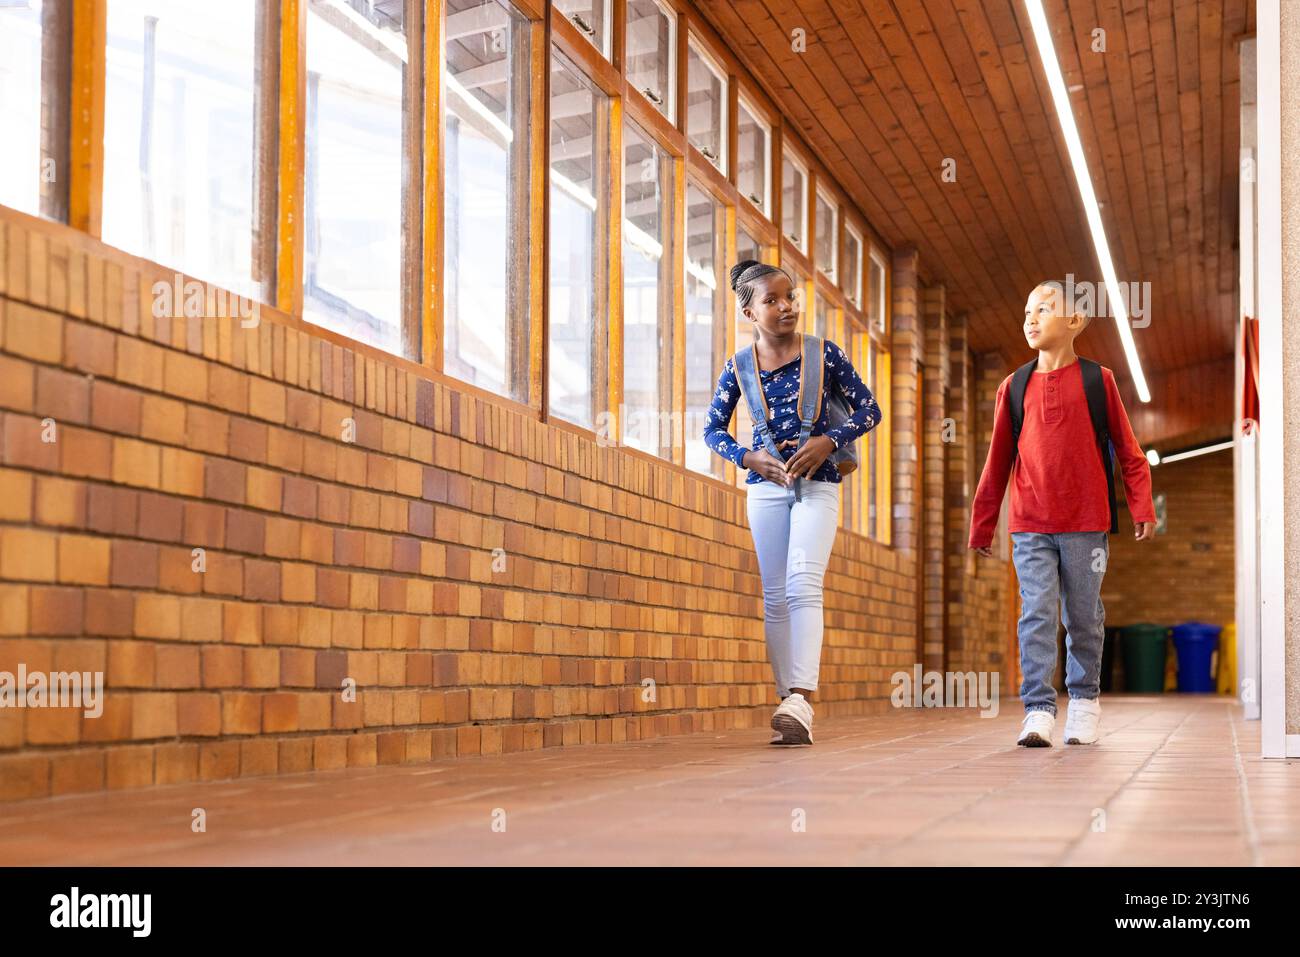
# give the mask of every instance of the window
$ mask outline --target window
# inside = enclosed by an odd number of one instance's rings
[[[860,234],[846,219],[845,228],[845,274],[843,284],[846,298],[856,308],[861,309],[863,305],[861,293],[862,259],[863,242]]]
[[[609,0],[555,0],[555,6],[596,48],[604,57],[609,58],[611,46],[611,20],[609,11],[610,5]]]
[[[814,292],[814,299],[815,304],[813,334],[822,338],[831,338],[831,311],[830,304],[825,296],[819,292]]]
[[[419,341],[404,334],[403,223],[404,183],[420,183],[420,176],[411,170],[410,147],[403,137],[403,112],[414,108],[404,100],[405,71],[410,49],[399,4],[365,5],[365,13],[344,0],[316,0],[307,7],[306,40],[304,316],[307,320],[390,352],[418,358]]]
[[[673,279],[672,232],[673,159],[634,124],[627,121],[624,131],[623,278],[624,293],[623,360],[624,397],[622,414],[623,442],[651,453],[671,457]]]
[[[871,430],[867,437],[866,474],[865,478],[868,486],[866,534],[873,538],[878,537],[877,512],[878,478],[878,447],[880,428]],[[864,336],[867,355],[865,378],[866,383],[879,405],[883,401],[877,391],[879,387],[878,362],[880,348],[876,342]]]
[[[745,260],[762,261],[762,253],[760,243],[742,226],[737,226],[736,258],[737,262]]]
[[[604,295],[608,282],[602,245],[607,236],[608,101],[566,56],[554,52],[551,71],[551,103],[549,365],[549,410],[552,415],[591,429],[599,412],[607,407],[607,376],[595,350],[606,345]]]
[[[445,88],[444,195],[444,265],[441,279],[444,305],[444,372],[520,402],[528,401],[529,351],[528,223],[529,207],[529,33],[527,21],[499,0],[448,0]]]
[[[67,175],[68,171],[71,5],[59,0],[30,0],[20,5],[0,3],[0,129],[4,129],[5,143],[0,153],[0,204],[60,221],[67,220]]]
[[[736,241],[736,262],[747,260],[763,261],[762,248],[757,240],[742,226],[738,225]],[[737,300],[736,308],[735,351],[748,348],[754,340],[754,323],[742,314]],[[744,400],[740,401],[736,405],[735,434],[742,445],[749,445],[752,438],[753,423]],[[748,469],[737,469],[735,478],[738,485],[744,487],[748,473]],[[726,273],[729,277],[730,266],[735,263],[729,265]]]
[[[792,280],[796,306],[800,312],[800,332],[808,332],[813,328],[811,324],[815,317],[809,317],[806,313],[806,298],[808,282],[807,278],[796,269],[786,265],[785,270]]]
[[[213,4],[199,0],[110,0],[107,4],[102,238],[108,243],[252,299],[269,298],[267,261],[255,253],[255,239],[263,229],[271,245],[272,220],[258,221],[257,67],[258,3],[253,0]]]
[[[770,215],[770,129],[743,99],[738,102],[737,131],[737,166],[736,173],[738,190],[766,216]]]
[[[726,107],[727,89],[725,72],[700,49],[693,37],[688,41],[687,138],[719,170],[726,171],[727,111]]]
[[[886,332],[888,311],[887,305],[886,270],[885,262],[873,249],[870,254],[869,277],[869,300],[868,317],[873,329],[881,333]]]
[[[806,255],[808,251],[806,239],[807,213],[807,168],[787,149],[783,152],[782,175],[782,228],[784,233],[795,246]]]
[[[837,281],[838,225],[838,208],[833,198],[818,189],[816,200],[816,265],[820,271],[833,281]]]
[[[628,82],[650,100],[659,111],[672,122],[676,123],[676,106],[675,99],[676,77],[677,21],[675,12],[661,0],[628,0],[627,9],[626,60]]]
[[[725,359],[725,326],[721,319],[722,296],[718,277],[719,245],[723,207],[709,194],[690,182],[687,189],[685,269],[686,439],[686,467],[720,478],[724,475],[725,460],[713,453],[703,442],[702,431],[717,379]]]

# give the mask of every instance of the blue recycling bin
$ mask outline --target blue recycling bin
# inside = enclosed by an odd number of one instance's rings
[[[1216,690],[1212,666],[1214,654],[1218,648],[1221,626],[1198,622],[1188,622],[1172,627],[1172,636],[1177,658],[1177,688],[1178,692],[1203,693],[1212,693]]]

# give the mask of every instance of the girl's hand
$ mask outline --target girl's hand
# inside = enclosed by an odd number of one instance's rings
[[[1139,542],[1146,541],[1154,539],[1156,532],[1156,522],[1143,522],[1134,524],[1134,532],[1135,540]]]
[[[810,437],[785,464],[787,472],[793,477],[811,477],[835,449],[834,442],[824,435]],[[797,444],[797,440],[789,439],[781,444],[778,449],[784,448],[787,444],[793,446]]]
[[[742,463],[747,469],[757,472],[762,478],[788,488],[792,481],[786,470],[786,463],[762,449],[756,449],[746,453]]]
[[[991,546],[986,546],[982,547],[978,547],[973,549],[976,553],[986,558],[992,558],[993,554]]]

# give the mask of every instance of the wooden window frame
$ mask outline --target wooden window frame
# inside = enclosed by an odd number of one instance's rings
[[[730,102],[734,94],[735,86],[724,59],[713,52],[708,42],[697,33],[692,22],[688,18],[688,29],[684,32],[686,39],[686,80],[681,87],[679,100],[684,130],[690,150],[702,161],[714,168],[721,175],[731,181],[733,163],[732,158],[735,121],[735,112]],[[722,85],[720,145],[721,155],[716,163],[690,141],[687,102],[689,91],[689,75],[690,53],[692,49]]]
[[[873,390],[886,403],[889,393],[890,269],[887,249],[802,142],[786,117],[754,82],[746,67],[689,0],[655,0],[673,18],[672,99],[667,117],[626,80],[626,0],[610,1],[608,60],[549,0],[504,0],[528,21],[528,140],[531,154],[527,202],[514,207],[529,236],[528,321],[511,328],[528,344],[526,403],[462,381],[443,372],[441,269],[443,250],[443,66],[446,5],[407,0],[406,13],[420,24],[418,63],[420,120],[418,209],[406,213],[421,254],[403,281],[420,287],[412,301],[421,339],[418,358],[411,361],[302,321],[302,196],[305,0],[267,0],[271,13],[259,27],[268,31],[258,123],[266,152],[258,155],[272,172],[258,206],[269,213],[274,232],[257,237],[271,273],[272,305],[291,326],[508,408],[525,410],[533,419],[588,436],[592,431],[547,415],[550,104],[550,52],[557,47],[609,99],[610,154],[621,158],[623,119],[630,119],[669,156],[672,167],[671,235],[674,289],[684,289],[686,191],[689,180],[720,204],[719,275],[727,354],[735,350],[737,305],[724,276],[735,257],[737,225],[743,225],[762,248],[761,260],[785,267],[800,282],[804,308],[815,310],[814,292],[832,297],[836,330],[866,328],[877,366]],[[68,224],[98,238],[102,214],[103,116],[106,0],[72,0]],[[622,402],[622,161],[610,164],[609,274],[606,324],[609,349],[596,348],[593,361],[603,366],[611,411]],[[725,85],[722,170],[689,144],[686,128],[687,51],[691,45]],[[819,184],[834,201],[838,229],[850,229],[860,244],[860,309],[815,265],[815,217]],[[769,214],[765,216],[735,187],[734,157],[742,90],[746,110],[769,126]],[[685,468],[685,436],[679,432],[685,409],[685,320],[683,295],[676,293],[672,302],[671,392],[675,426],[670,460],[624,445],[624,453],[678,468],[682,474],[707,481],[715,477]],[[878,540],[890,545],[891,447],[880,439],[875,474]],[[783,177],[787,161],[802,175],[804,212],[799,245],[784,231]],[[882,328],[867,323],[871,259],[884,269]],[[729,464],[727,487],[743,484],[744,471]]]
[[[784,203],[784,180],[785,168],[787,164],[802,174],[802,201],[803,211],[800,234],[797,241],[792,239],[785,229],[783,210],[779,223],[782,234],[783,246],[787,245],[806,259],[809,255],[812,231],[809,220],[813,212],[809,200],[811,193],[811,166],[796,150],[792,144],[785,144],[780,154],[780,187],[778,191]]]
[[[842,225],[842,219],[839,201],[835,193],[825,188],[822,182],[823,177],[818,174],[816,183],[812,213],[813,226],[812,231],[813,244],[810,256],[816,266],[817,272],[837,287],[840,280],[838,260],[841,246],[839,232]],[[820,265],[817,244],[821,239],[817,205],[824,201],[831,211],[831,241],[830,257],[831,269],[829,273]]]
[[[662,109],[646,96],[645,91],[628,83],[628,89],[634,90],[649,102],[660,115],[671,123],[676,124],[679,98],[679,75],[678,62],[680,53],[678,39],[681,33],[682,15],[666,0],[649,0],[668,16],[671,27],[667,53],[669,58],[668,68],[669,84],[668,94]],[[629,0],[616,0],[621,10],[620,21],[622,25],[623,47],[619,52],[620,73],[626,80],[627,70],[627,28],[626,7]]]
[[[741,84],[738,82],[733,84],[737,89],[737,98],[734,112],[735,116],[736,137],[738,150],[740,111],[745,110],[764,134],[766,147],[765,151],[762,188],[763,192],[761,205],[754,203],[750,195],[741,193],[742,197],[759,215],[770,219],[773,203],[773,167],[772,148],[775,123],[761,110],[756,106]],[[735,166],[736,170],[737,192],[740,193],[738,181],[739,173],[739,159],[738,152],[732,152],[736,159]]]
[[[841,287],[844,291],[846,300],[859,313],[864,310],[863,293],[864,282],[863,276],[865,257],[865,234],[853,224],[846,214],[843,218],[843,241],[841,256],[841,267],[843,271],[841,278]],[[856,262],[852,263],[854,267],[854,288],[850,289],[845,286],[849,275],[848,267],[851,261],[849,253],[849,242],[850,238],[856,243],[857,249]]]

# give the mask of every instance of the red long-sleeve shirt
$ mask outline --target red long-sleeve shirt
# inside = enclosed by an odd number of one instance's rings
[[[1009,531],[1054,533],[1110,530],[1110,519],[1106,478],[1084,391],[1079,361],[1052,372],[1033,372],[1026,387],[1023,420],[1017,457],[1009,409],[1010,375],[1001,383],[996,398],[993,433],[986,462],[973,502],[969,544],[972,549],[991,545],[1009,477],[1011,481]],[[1133,522],[1155,522],[1149,463],[1135,438],[1111,370],[1101,368],[1107,400],[1109,430]]]

